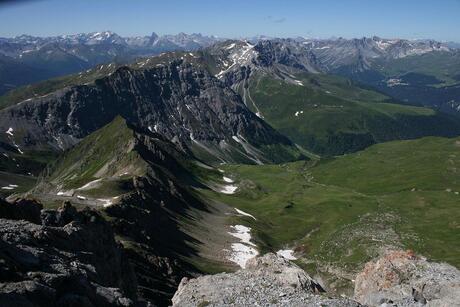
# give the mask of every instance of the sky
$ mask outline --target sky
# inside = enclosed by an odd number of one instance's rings
[[[229,38],[249,37],[259,35],[282,37],[291,37],[298,36],[320,38],[341,37],[350,38],[376,35],[387,38],[402,38],[415,39],[430,38],[442,41],[453,41],[460,42],[460,0],[277,0],[165,0],[50,0],[0,1],[0,37],[10,37],[25,34],[40,36],[49,36],[110,30],[124,36],[150,35],[153,31],[159,34],[198,33]]]

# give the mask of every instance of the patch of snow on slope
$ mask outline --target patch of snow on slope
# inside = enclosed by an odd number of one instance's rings
[[[292,250],[278,250],[276,254],[288,260],[297,260],[297,258],[293,255],[294,251]]]
[[[226,194],[234,194],[238,187],[234,185],[225,185],[220,191],[221,193]]]
[[[11,126],[5,133],[11,136],[13,136],[13,129]]]
[[[1,187],[1,189],[6,190],[12,190],[18,187],[19,186],[14,184],[10,184],[7,186]]]
[[[76,190],[85,190],[93,188],[97,183],[101,181],[101,179],[98,179],[91,181]]]
[[[104,208],[111,206],[113,204],[112,199],[96,199],[101,202]]]
[[[297,118],[299,115],[299,114],[303,114],[305,112],[301,110],[301,111],[294,112],[296,113],[294,114]]]
[[[251,240],[251,233],[250,235],[251,228],[241,225],[234,225],[236,226],[231,226],[232,232],[229,232],[229,234],[236,238],[240,239],[241,243],[232,243],[231,245],[232,251],[228,259],[233,262],[237,264],[242,268],[245,268],[248,260],[257,256],[259,253],[255,247],[256,246]]]
[[[293,79],[295,80],[293,80],[297,85],[304,86],[302,81],[298,80]]]
[[[248,155],[246,155],[247,157],[255,162],[260,165],[261,165],[264,163],[258,158],[259,154],[258,150],[251,145],[241,136],[235,136],[235,135],[231,138],[235,141],[240,144]]]
[[[241,215],[250,217],[254,219],[255,220],[257,219],[252,215],[243,211],[239,209],[235,208],[236,212],[240,214]]]
[[[69,197],[73,195],[74,191],[75,190],[70,190],[68,191],[61,191],[57,192],[57,194],[55,195],[60,196],[67,196]]]
[[[24,154],[24,153],[20,148],[15,142],[13,138],[14,135],[13,132],[14,131],[12,127],[8,127],[10,128],[4,133],[8,134],[8,137],[12,143],[16,148],[20,154]]]
[[[253,50],[254,46],[247,42],[244,42],[247,44],[241,48],[238,48],[236,51],[229,55],[229,58],[232,62],[232,64],[228,67],[225,65],[227,68],[221,71],[218,74],[214,75],[218,78],[222,78],[225,73],[231,69],[236,65],[244,66],[249,64],[252,59],[253,58],[254,58],[257,53]]]
[[[223,176],[223,180],[228,183],[233,183],[234,181],[232,179],[225,176]]]
[[[241,242],[252,246],[256,246],[255,244],[251,242],[251,233],[250,235],[251,228],[241,225],[233,225],[235,226],[230,226],[233,232],[227,232],[231,235],[241,240]]]
[[[232,252],[229,258],[228,259],[233,262],[237,264],[242,268],[244,269],[246,266],[247,261],[255,257],[259,254],[258,252],[255,248],[239,243],[234,243],[230,246],[232,247]]]

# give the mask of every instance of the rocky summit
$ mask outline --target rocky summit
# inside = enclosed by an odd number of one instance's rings
[[[460,294],[460,272],[455,268],[446,264],[429,262],[410,251],[392,251],[374,262],[367,263],[363,271],[357,275],[355,282],[355,290],[354,299],[343,297],[335,297],[328,295],[319,283],[312,279],[306,272],[296,265],[280,256],[270,253],[248,261],[245,269],[232,273],[224,273],[200,277],[193,279],[184,278],[172,300],[174,306],[405,306],[409,307],[432,306],[458,306],[458,298]]]
[[[204,276],[191,280],[184,278],[181,282],[177,291],[172,300],[174,306],[303,306],[361,306],[357,302],[344,298],[332,298],[327,296],[320,285],[298,266],[279,256],[269,253],[262,257],[250,259],[247,263],[245,269],[232,273],[222,273],[214,275]]]

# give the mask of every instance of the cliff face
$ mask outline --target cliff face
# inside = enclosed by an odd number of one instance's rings
[[[55,148],[67,149],[82,138],[112,121],[117,115],[121,115],[130,124],[138,128],[159,133],[172,140],[184,150],[197,146],[207,146],[215,149],[217,155],[230,159],[238,150],[250,156],[241,145],[242,141],[256,148],[267,146],[292,146],[291,142],[247,109],[238,95],[191,60],[177,58],[145,69],[135,69],[131,67],[121,67],[114,72],[89,84],[66,87],[39,98],[32,98],[0,111],[0,130],[13,129],[15,141],[23,150],[50,145]],[[259,158],[263,159],[264,155],[262,151]]]

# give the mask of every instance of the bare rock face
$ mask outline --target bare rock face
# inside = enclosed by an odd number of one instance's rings
[[[409,251],[393,251],[374,262],[367,263],[363,271],[356,277],[355,284],[355,299],[364,304],[374,306],[384,304],[388,306],[460,306],[460,271],[454,267],[443,263],[435,263],[429,262],[425,259],[417,256],[413,253]]]
[[[65,212],[73,211],[73,218],[64,223],[64,218],[58,219],[59,227],[43,225],[26,220],[26,218],[34,220],[41,216],[33,210],[17,210],[21,206],[19,201],[12,205],[0,204],[0,264],[0,306],[133,306],[137,304],[136,281],[133,271],[122,250],[115,241],[111,227],[97,212],[87,209],[77,213],[70,204],[66,204],[57,214],[63,216]],[[23,200],[23,208],[36,208],[35,202]],[[9,210],[16,210],[15,217]],[[46,220],[41,221],[46,224]]]
[[[249,260],[246,269],[240,270],[234,273],[225,273],[203,276],[191,280],[184,278],[172,300],[174,306],[318,306],[322,305],[331,306],[361,306],[352,300],[341,298],[330,298],[324,295],[324,290],[298,266],[281,257],[274,254],[266,254],[265,256]]]

